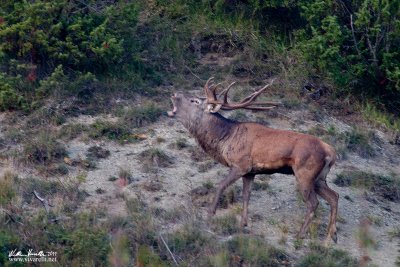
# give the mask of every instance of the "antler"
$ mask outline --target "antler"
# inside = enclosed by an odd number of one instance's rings
[[[254,102],[259,95],[272,85],[275,80],[274,78],[271,82],[255,92],[248,96],[238,103],[228,103],[228,93],[229,91],[235,83],[235,82],[232,83],[217,96],[216,90],[220,84],[215,85],[212,83],[213,77],[211,77],[206,83],[205,87],[204,87],[208,105],[207,107],[208,111],[212,112],[216,112],[220,109],[227,110],[241,109],[260,110],[267,110],[272,109],[282,103],[278,102],[269,101],[265,102]],[[223,101],[219,101],[217,97],[223,95]],[[263,106],[268,105],[270,106]]]

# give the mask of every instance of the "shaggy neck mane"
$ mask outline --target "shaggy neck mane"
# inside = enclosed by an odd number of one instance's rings
[[[203,113],[201,119],[192,121],[187,125],[187,128],[191,134],[195,137],[199,144],[204,150],[208,154],[220,162],[226,164],[225,160],[222,157],[221,148],[224,142],[233,132],[234,126],[238,124],[238,122],[233,121],[224,117],[217,113]]]

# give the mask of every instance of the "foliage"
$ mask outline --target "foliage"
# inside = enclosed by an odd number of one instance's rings
[[[68,88],[68,78],[74,81],[85,80],[93,80],[94,75],[98,76],[107,73],[120,72],[120,67],[125,68],[124,74],[129,70],[126,66],[128,61],[135,62],[133,34],[137,20],[137,4],[120,1],[114,4],[108,3],[95,3],[72,2],[64,0],[50,1],[39,0],[34,2],[18,1],[2,1],[0,5],[0,73],[2,78],[0,84],[0,109],[7,109],[26,108],[25,102],[31,104],[56,91],[66,92]],[[79,81],[75,86],[83,85]],[[136,70],[129,68],[131,72]]]
[[[332,1],[312,0],[301,4],[302,14],[307,21],[307,26],[297,32],[298,43],[307,58],[319,71],[324,72],[338,84],[339,93],[345,91],[367,97],[373,97],[377,103],[386,105],[389,110],[399,112],[398,108],[400,101],[400,55],[397,48],[400,43],[400,29],[399,18],[400,4],[396,1],[381,1],[373,0],[338,2]]]
[[[154,103],[148,103],[128,110],[125,114],[123,120],[126,121],[130,125],[134,127],[141,127],[146,125],[146,124],[154,122],[158,120],[162,113],[162,109],[159,107]]]
[[[104,137],[108,138],[108,139],[117,141],[121,142],[130,141],[132,140],[130,131],[126,125],[122,123],[105,121],[101,120],[96,120],[91,126],[90,132],[89,133],[89,137],[96,139],[98,139]]]
[[[334,181],[335,184],[339,186],[349,186],[361,188],[364,188],[375,193],[380,196],[386,199],[396,202],[400,202],[400,179],[394,176],[390,176],[354,170],[355,171],[345,171],[337,175]]]
[[[265,241],[260,238],[244,235],[239,235],[228,241],[228,250],[231,255],[234,255],[231,260],[238,262],[243,262],[250,266],[280,266],[281,263],[288,260],[288,256],[282,251],[266,244]]]
[[[325,267],[340,267],[344,266],[349,267],[354,267],[359,266],[357,260],[349,256],[347,252],[341,250],[330,248],[326,248],[314,243],[310,243],[310,252],[301,258],[296,265],[297,267],[301,267],[305,266],[310,267],[316,266],[321,267],[327,266]]]
[[[24,143],[24,155],[27,160],[37,164],[43,164],[53,162],[61,159],[68,154],[67,153],[65,146],[56,139],[54,135],[49,132],[41,131],[38,135],[28,142]]]
[[[5,172],[0,178],[0,206],[8,204],[15,196],[16,195],[15,188],[14,184],[17,178],[14,174],[10,172]]]
[[[212,226],[213,230],[220,234],[229,235],[239,232],[240,229],[239,224],[236,218],[236,214],[229,213],[223,216],[220,216],[213,218],[212,222]]]

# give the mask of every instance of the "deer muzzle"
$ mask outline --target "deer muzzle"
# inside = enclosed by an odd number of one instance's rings
[[[171,98],[173,105],[173,109],[172,111],[168,111],[167,114],[170,117],[174,117],[176,112],[177,112],[177,108],[175,104],[176,94],[174,94]]]

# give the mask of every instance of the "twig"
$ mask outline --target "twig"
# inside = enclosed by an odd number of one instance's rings
[[[25,225],[23,223],[16,220],[9,211],[3,208],[2,209],[9,217],[14,223],[17,223],[21,225]]]
[[[352,14],[350,14],[350,23],[352,34],[354,44],[356,49],[359,56],[361,56],[361,53],[359,49],[358,50],[358,45],[356,40],[354,28],[353,23]]]
[[[173,254],[169,248],[167,244],[163,238],[161,234],[159,235],[163,243],[171,256],[176,266],[178,266],[178,263],[175,258]]]
[[[193,72],[189,67],[185,65],[185,68],[188,69],[191,74],[201,81],[205,81],[202,79],[194,73]]]
[[[34,190],[33,193],[38,200],[41,201],[41,202],[43,205],[47,213],[48,213],[51,206],[52,206],[47,199],[43,198]]]

